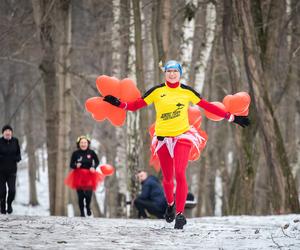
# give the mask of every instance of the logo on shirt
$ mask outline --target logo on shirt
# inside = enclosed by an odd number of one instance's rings
[[[90,153],[89,155],[88,153],[87,158],[90,159],[91,157]]]
[[[185,105],[180,103],[177,103],[176,106],[177,107],[174,111],[166,113],[163,113],[160,118],[163,120],[168,120],[173,119],[180,116],[181,112],[181,109],[183,109]]]
[[[161,94],[160,96],[161,98],[166,96],[166,94]]]
[[[181,109],[186,105],[179,103],[175,105],[179,108],[177,109]]]

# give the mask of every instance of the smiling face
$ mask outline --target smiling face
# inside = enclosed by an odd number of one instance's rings
[[[89,140],[82,138],[79,143],[79,146],[81,150],[87,150],[89,145],[88,141]]]
[[[180,72],[176,69],[168,69],[165,73],[165,80],[168,82],[173,84],[174,83],[175,83],[179,82],[180,76]]]

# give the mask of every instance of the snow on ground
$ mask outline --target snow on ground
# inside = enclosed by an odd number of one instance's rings
[[[40,176],[39,181],[36,181],[39,206],[29,206],[29,193],[28,168],[19,168],[17,173],[16,190],[16,195],[15,200],[13,204],[14,214],[17,215],[33,215],[48,216],[50,215],[49,208],[48,182],[48,176],[47,169],[43,170],[39,167],[39,174]]]
[[[205,217],[188,219],[188,223],[182,231],[173,229],[174,223],[169,224],[162,220],[113,219],[101,218],[59,217],[49,216],[47,171],[40,171],[40,180],[37,184],[38,196],[40,205],[34,207],[28,206],[28,178],[27,169],[19,168],[18,172],[16,200],[13,205],[15,212],[11,215],[0,215],[0,250],[33,249],[81,249],[85,250],[100,249],[178,249],[224,249],[228,250],[245,249],[289,249],[300,250],[300,215],[260,216]]]
[[[177,230],[173,229],[174,223],[168,224],[162,220],[114,219],[69,217],[52,217],[8,215],[0,215],[0,249],[9,249],[13,250],[26,248],[33,249],[110,249],[206,249],[296,249],[300,249],[300,228],[299,215],[291,215],[256,217],[247,216],[227,217],[208,217],[188,219],[188,223],[183,230]]]

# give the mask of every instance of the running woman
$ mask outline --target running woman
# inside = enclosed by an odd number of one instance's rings
[[[149,90],[140,98],[132,102],[124,102],[113,96],[109,95],[104,97],[104,101],[123,109],[133,111],[143,108],[153,103],[155,107],[156,112],[155,135],[152,144],[155,143],[156,148],[155,152],[158,156],[163,176],[163,186],[168,205],[165,214],[166,221],[170,223],[175,220],[175,229],[182,229],[186,223],[186,219],[183,213],[187,195],[186,169],[188,165],[189,154],[193,144],[197,147],[195,144],[199,143],[197,131],[192,130],[189,124],[188,115],[188,108],[190,103],[195,104],[209,112],[224,118],[230,122],[233,122],[243,127],[248,126],[250,122],[247,116],[236,116],[224,111],[218,107],[202,98],[200,94],[188,85],[180,83],[180,79],[182,75],[182,65],[176,61],[172,60],[166,63],[163,68],[165,75],[165,82],[153,87]],[[175,201],[173,191],[174,185],[174,175],[176,180]]]

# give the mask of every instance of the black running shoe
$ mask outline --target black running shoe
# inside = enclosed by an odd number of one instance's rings
[[[175,204],[174,202],[172,206],[167,205],[169,206],[167,208],[164,217],[165,215],[165,220],[169,223],[173,222],[175,218]]]
[[[7,213],[10,214],[13,212],[13,209],[11,204],[8,204],[7,209]]]
[[[90,208],[87,207],[86,209],[87,211],[87,215],[90,216],[91,216],[92,213]]]
[[[6,214],[6,206],[5,201],[1,201],[0,204],[1,214]]]
[[[186,220],[185,216],[181,213],[180,213],[176,215],[175,225],[174,228],[177,229],[183,229],[183,226],[187,223]]]

